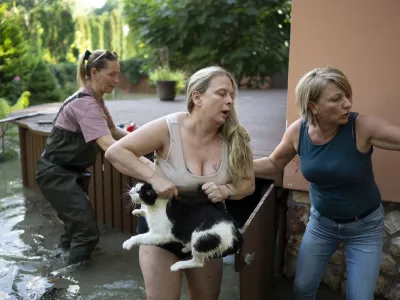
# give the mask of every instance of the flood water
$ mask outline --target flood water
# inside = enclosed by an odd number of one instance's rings
[[[100,225],[101,231],[100,243],[92,255],[92,263],[84,268],[68,270],[57,277],[49,276],[52,272],[64,267],[65,256],[56,249],[56,245],[63,230],[63,226],[58,220],[54,211],[48,203],[36,192],[22,187],[19,159],[0,163],[0,300],[51,299],[77,299],[81,300],[100,299],[132,299],[139,300],[146,299],[143,280],[138,263],[138,247],[128,251],[122,249],[122,243],[131,236],[125,233],[120,233],[109,227]],[[225,263],[223,281],[220,299],[225,300],[239,299],[238,276],[232,264]],[[187,299],[186,290],[184,286],[182,299]]]

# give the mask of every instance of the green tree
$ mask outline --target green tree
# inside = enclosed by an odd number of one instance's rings
[[[0,5],[5,4],[10,8],[13,7],[23,7],[29,10],[34,8],[37,2],[37,0],[0,0]]]
[[[109,49],[115,51],[117,54],[123,56],[122,52],[123,46],[122,48],[123,36],[123,32],[121,16],[118,10],[114,9],[111,14],[112,22],[114,28],[112,38],[112,49]]]
[[[84,36],[85,34],[85,39],[88,44],[88,48],[86,49],[93,49],[92,40],[93,40],[91,28],[90,24],[90,20],[88,18],[84,18],[83,21],[84,21],[85,31]]]
[[[113,17],[112,13],[109,13],[108,15],[110,27],[110,34],[111,32],[110,41],[109,43],[111,45],[107,48],[106,49],[108,50],[115,51],[114,48],[115,42],[117,38],[118,40],[117,27],[117,23],[116,25],[115,20]]]
[[[122,58],[125,59],[127,59],[136,56],[138,52],[136,50],[136,36],[133,30],[133,29],[128,27],[128,31],[126,36],[124,37],[123,42],[123,54]]]
[[[129,22],[130,27],[136,28],[145,43],[157,48],[168,46],[170,55],[170,63],[172,67],[185,68],[192,72],[197,69],[214,64],[223,66],[232,72],[238,80],[244,76],[262,78],[276,74],[287,67],[289,48],[291,2],[286,0],[267,1],[263,0],[190,0],[171,1],[151,0],[147,1],[135,0],[125,0],[124,10]]]
[[[75,46],[79,49],[79,53],[83,53],[86,49],[90,50],[92,49],[91,32],[89,31],[90,27],[89,23],[87,18],[82,16],[78,16],[76,19]]]
[[[118,10],[122,10],[123,5],[122,1],[118,0],[107,0],[104,5],[100,8],[97,8],[93,10],[93,14],[100,16],[104,14],[105,13],[109,13],[116,9]]]
[[[98,17],[96,16],[91,16],[89,20],[92,35],[91,36],[91,41],[93,49],[102,49],[99,47],[100,43],[100,31],[102,34],[102,28],[100,28],[99,23]]]
[[[31,94],[30,103],[33,105],[44,103],[57,102],[63,100],[60,90],[58,89],[57,82],[54,75],[51,72],[48,65],[45,61],[40,59],[36,63],[36,64],[31,71],[27,85],[27,89]]]
[[[113,27],[109,13],[104,13],[101,17],[103,21],[103,33],[104,49],[112,50],[112,40],[113,34],[112,27]]]
[[[43,29],[42,34],[42,47],[47,50],[50,56],[49,59],[53,61],[63,62],[67,60],[67,56],[70,49],[70,45],[74,42],[75,36],[75,26],[71,12],[61,1],[53,1],[50,6],[39,5],[35,16],[38,18],[38,21]]]
[[[7,5],[1,5],[0,8],[0,84],[0,98],[6,98],[10,103],[14,103],[25,88],[24,83],[29,71],[27,67],[27,58],[28,46],[24,34],[24,27],[21,16],[10,11],[7,11]]]
[[[47,60],[52,61],[66,61],[68,56],[71,52],[71,45],[73,44],[75,36],[75,28],[71,10],[69,4],[70,0],[20,0],[14,2],[20,11],[24,13],[25,23],[27,30],[27,39],[37,42],[33,44],[33,51],[41,55],[45,55]]]
[[[104,49],[104,23],[103,19],[99,16],[97,16],[98,32],[99,36],[98,43],[98,48],[96,49]]]

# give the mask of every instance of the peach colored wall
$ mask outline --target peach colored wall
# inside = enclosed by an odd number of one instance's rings
[[[299,117],[295,106],[294,89],[301,75],[315,67],[332,66],[341,69],[349,79],[353,87],[354,99],[353,111],[368,114],[374,114],[385,118],[400,127],[400,0],[294,0],[292,10],[292,22],[289,69],[287,121],[288,126]],[[373,159],[376,180],[381,190],[383,199],[389,201],[400,202],[400,153],[382,150],[375,148]],[[284,187],[297,190],[308,190],[308,185],[298,168],[298,164],[295,159],[286,168],[284,174]]]

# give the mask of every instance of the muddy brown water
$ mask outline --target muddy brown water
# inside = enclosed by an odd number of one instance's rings
[[[119,232],[107,226],[100,225],[101,231],[100,243],[92,255],[92,263],[84,268],[78,268],[65,270],[56,279],[49,274],[64,267],[65,254],[59,252],[56,247],[59,237],[63,230],[62,224],[57,220],[55,212],[43,197],[36,192],[22,187],[19,159],[11,161],[0,163],[0,300],[18,300],[33,299],[37,300],[54,299],[77,299],[81,300],[100,299],[120,300],[125,299],[146,300],[144,285],[138,262],[138,248],[128,251],[122,249],[122,243],[131,236],[126,233]],[[219,299],[226,300],[239,299],[238,276],[228,258],[224,264],[223,282]],[[187,299],[185,285],[181,299]]]

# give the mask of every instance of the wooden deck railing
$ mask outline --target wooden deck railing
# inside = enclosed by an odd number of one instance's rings
[[[132,178],[122,174],[113,167],[104,157],[102,152],[98,154],[95,165],[88,170],[92,173],[89,189],[89,198],[98,220],[100,223],[107,224],[121,231],[133,233],[135,232],[137,218],[133,218],[129,204],[129,200],[127,193],[133,182]],[[23,185],[36,190],[40,192],[35,180],[36,164],[44,149],[47,135],[41,135],[22,127],[19,127],[20,150],[22,177]]]

